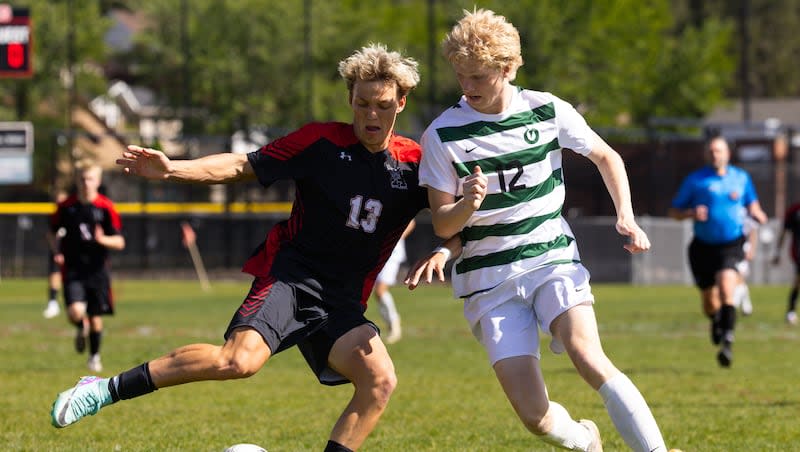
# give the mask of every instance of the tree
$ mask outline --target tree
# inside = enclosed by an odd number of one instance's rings
[[[69,49],[72,43],[72,72],[75,90],[74,95],[77,102],[84,102],[105,91],[106,83],[100,68],[106,58],[106,49],[103,43],[103,36],[110,22],[99,14],[97,2],[82,0],[28,0],[27,4],[30,14],[33,33],[33,78],[0,82],[0,120],[6,121],[19,120],[33,121],[35,130],[34,163],[34,185],[46,192],[55,178],[54,161],[70,152],[65,146],[57,146],[54,133],[68,128],[68,117],[69,90],[67,85]]]

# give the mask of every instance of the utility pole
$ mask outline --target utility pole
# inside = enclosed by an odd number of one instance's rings
[[[428,32],[428,57],[429,73],[428,82],[429,86],[428,101],[428,107],[425,113],[425,122],[428,123],[433,120],[437,102],[436,70],[435,70],[438,57],[436,37],[435,0],[428,0],[427,4]]]
[[[74,13],[73,0],[67,0],[67,54],[66,69],[67,97],[66,120],[67,148],[71,162],[74,157],[73,147],[74,145],[73,117],[73,109],[75,104],[76,90],[76,83],[74,70],[75,54],[75,46]]]
[[[182,112],[181,116],[183,132],[186,133],[189,120],[192,101],[191,96],[191,71],[190,69],[191,55],[190,43],[188,35],[188,0],[180,0],[180,35],[181,49],[184,59],[182,70],[183,85],[182,90]]]
[[[750,44],[749,27],[750,5],[749,0],[742,0],[739,10],[740,52],[741,59],[740,68],[740,75],[742,94],[742,119],[744,123],[749,123],[751,119],[751,98],[749,74],[749,50]]]
[[[312,26],[312,0],[304,0],[304,25],[303,29],[304,39],[304,54],[306,73],[306,111],[307,121],[313,121],[314,117],[313,110],[313,79],[314,73],[311,42]]]

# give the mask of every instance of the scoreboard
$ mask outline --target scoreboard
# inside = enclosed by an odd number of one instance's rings
[[[0,78],[29,78],[33,75],[32,56],[32,32],[29,12],[28,8],[13,7],[8,4],[0,4]]]

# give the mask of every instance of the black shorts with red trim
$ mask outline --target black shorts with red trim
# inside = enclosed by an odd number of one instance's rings
[[[66,271],[62,273],[63,279],[63,288],[65,303],[68,306],[75,302],[86,302],[87,306],[87,313],[89,316],[114,315],[114,302],[111,288],[110,275],[107,270],[92,272]]]
[[[379,333],[378,327],[372,322],[365,318],[362,311],[357,304],[350,309],[326,304],[320,295],[306,289],[300,284],[277,280],[271,277],[256,277],[247,296],[231,320],[224,336],[227,341],[234,329],[241,327],[250,327],[258,331],[274,355],[294,346],[298,346],[307,363],[316,375],[320,383],[327,385],[337,385],[351,382],[346,378],[328,366],[328,357],[336,340],[354,328],[367,323]]]

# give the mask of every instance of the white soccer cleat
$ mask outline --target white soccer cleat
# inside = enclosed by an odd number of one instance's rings
[[[797,325],[798,321],[798,317],[795,311],[788,311],[786,315],[786,322],[790,325]]]
[[[57,300],[49,300],[46,308],[43,312],[43,318],[50,319],[55,317],[60,314],[60,308],[59,304]]]
[[[586,428],[590,433],[593,438],[588,447],[586,452],[603,452],[602,442],[598,428],[594,422],[590,420],[584,419],[577,421]]]
[[[89,370],[95,373],[101,372],[103,368],[101,360],[99,354],[94,354],[89,357],[87,362],[87,366]]]
[[[388,333],[385,339],[385,344],[393,344],[397,342],[401,339],[402,335],[402,330],[401,325],[399,320],[391,323]]]

